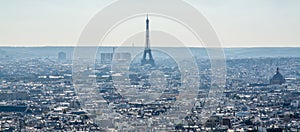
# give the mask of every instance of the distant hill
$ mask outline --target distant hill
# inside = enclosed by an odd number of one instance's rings
[[[251,58],[268,57],[300,57],[300,48],[229,48],[225,49],[226,56],[230,58]]]
[[[0,52],[3,51],[5,55],[6,56],[10,58],[46,58],[46,57],[51,58],[57,58],[58,52],[60,52],[62,51],[67,53],[67,57],[70,58],[72,57],[73,52],[74,48],[72,47],[0,47]]]
[[[73,55],[74,47],[0,47],[0,58],[53,58],[57,58],[58,52],[62,51],[67,53],[67,59],[71,59]],[[245,58],[278,57],[300,57],[300,48],[225,48],[224,51],[227,58],[232,58],[230,59],[239,58]],[[205,49],[203,48],[191,48],[191,52],[196,56],[199,58],[207,58],[207,54]],[[102,52],[112,52],[112,47],[101,47],[100,50]],[[172,51],[180,53],[181,48],[172,48]],[[135,48],[137,47],[125,47],[128,48]]]

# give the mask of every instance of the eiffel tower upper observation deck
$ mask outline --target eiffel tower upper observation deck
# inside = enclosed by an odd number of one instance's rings
[[[147,64],[151,65],[153,67],[155,66],[155,62],[153,58],[150,46],[150,40],[149,25],[149,21],[148,16],[147,14],[146,25],[146,38],[145,43],[146,43],[144,52],[143,57],[141,61],[141,65],[143,66]],[[147,57],[148,55],[148,59]]]

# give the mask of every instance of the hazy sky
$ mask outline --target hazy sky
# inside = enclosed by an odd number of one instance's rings
[[[300,0],[186,0],[196,8],[206,17],[217,33],[222,41],[224,47],[300,47]],[[112,2],[111,0],[25,0],[0,0],[0,46],[75,46],[84,27],[95,14]]]

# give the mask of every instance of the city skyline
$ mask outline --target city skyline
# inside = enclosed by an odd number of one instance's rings
[[[53,0],[34,0],[22,1],[13,0],[0,2],[0,42],[0,131],[154,131],[253,132],[298,132],[300,128],[300,44],[299,30],[300,0],[283,1],[279,0],[230,0],[224,1],[212,0],[91,0],[84,2],[77,0],[67,0],[63,1]]]
[[[151,70],[151,76],[146,76],[149,72],[139,65],[142,54],[132,58],[129,52],[117,52],[113,58],[112,48],[107,48],[95,62],[95,69],[91,67],[85,67],[74,74],[72,61],[68,58],[59,59],[59,52],[55,52],[55,57],[41,54],[27,58],[21,56],[12,58],[8,56],[1,59],[0,68],[1,85],[0,100],[1,130],[30,131],[101,131],[115,130],[128,131],[133,130],[178,131],[182,130],[207,131],[213,130],[228,131],[249,131],[253,130],[270,131],[299,131],[300,127],[299,98],[300,91],[299,87],[300,83],[299,57],[285,56],[264,57],[226,58],[226,86],[223,99],[218,102],[216,108],[207,121],[200,118],[207,102],[204,99],[211,90],[211,63],[209,59],[201,58],[198,54],[195,61],[200,72],[199,79],[189,64],[188,67],[192,72],[185,69],[179,69],[175,65],[181,65],[166,54],[155,52],[157,68]],[[201,87],[192,87],[200,90],[197,95],[196,102],[193,106],[193,115],[187,112],[172,114],[178,110],[186,110],[189,101],[186,102],[184,87],[197,84],[185,82],[183,70],[193,79],[200,80]],[[91,88],[88,82],[93,78],[98,87]],[[122,70],[123,64],[127,64],[131,62],[129,71]],[[153,95],[139,103],[141,97],[146,97],[148,90]],[[173,81],[160,82],[165,78]],[[184,62],[187,62],[189,57],[185,56]],[[172,121],[184,118],[181,122]],[[13,48],[18,52],[21,48]],[[48,51],[54,52],[50,47]],[[261,55],[255,51],[249,51]],[[83,78],[77,78],[79,74]],[[194,52],[199,53],[200,49]],[[38,47],[38,51],[43,52]],[[138,89],[138,91],[128,91]],[[178,105],[182,109],[177,109]],[[153,122],[147,124],[149,120]],[[85,97],[89,99],[84,101]],[[192,96],[195,94],[187,94]]]

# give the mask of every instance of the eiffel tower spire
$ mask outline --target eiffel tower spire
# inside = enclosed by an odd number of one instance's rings
[[[155,62],[153,58],[150,46],[150,40],[149,25],[150,21],[149,20],[148,15],[147,13],[146,26],[146,33],[145,48],[142,61],[141,62],[142,67],[143,65],[150,64],[151,66],[155,66]],[[148,55],[148,59],[147,57]]]

